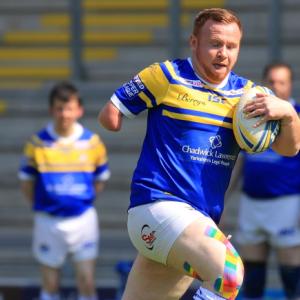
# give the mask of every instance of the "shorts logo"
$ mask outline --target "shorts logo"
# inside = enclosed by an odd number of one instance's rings
[[[283,229],[280,231],[279,231],[278,235],[281,236],[287,236],[294,235],[296,233],[296,229],[292,227],[293,228],[287,228]]]
[[[90,242],[86,242],[86,243],[82,245],[82,248],[87,249],[91,248],[91,249],[96,247],[96,243],[92,241],[88,241]]]
[[[50,249],[48,245],[46,244],[40,244],[39,247],[39,251],[43,253],[45,253],[49,252]]]
[[[141,233],[141,237],[142,239],[145,243],[146,248],[150,250],[153,250],[154,246],[153,244],[156,239],[155,234],[156,231],[152,230],[151,229],[149,225],[146,224],[142,226]]]

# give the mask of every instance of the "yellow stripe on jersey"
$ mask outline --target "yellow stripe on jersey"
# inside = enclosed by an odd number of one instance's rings
[[[176,80],[185,84],[187,83],[182,79],[182,78],[177,75],[170,61],[166,61],[164,64],[170,73],[172,77]],[[231,95],[232,91],[228,91],[217,88],[207,85],[203,83],[203,87],[206,89],[217,92],[225,96],[227,94]],[[251,88],[253,85],[255,83],[250,80],[248,80],[246,84],[243,88],[244,91]],[[229,99],[236,99],[236,101],[238,101],[240,96],[239,94],[239,97],[234,98],[232,97]],[[242,93],[243,92],[239,93],[242,94]]]
[[[231,123],[213,119],[204,117],[190,115],[178,113],[171,112],[163,109],[162,114],[165,116],[175,119],[193,122],[199,123],[212,125],[219,126],[227,128],[232,129],[232,125]]]
[[[66,164],[58,165],[54,165],[50,163],[48,164],[39,164],[38,171],[42,173],[51,172],[91,172],[95,171],[95,165],[91,164],[78,164],[70,165]]]
[[[224,117],[233,118],[233,108],[239,100],[239,97],[231,98],[230,99],[213,95],[208,92],[201,91],[186,87],[185,86],[177,85],[175,90],[174,88],[168,90],[164,104],[174,107],[179,107],[184,109],[188,109],[198,111]],[[220,102],[213,102],[218,101]]]
[[[149,97],[143,92],[142,91],[139,95],[139,96],[146,104],[147,108],[152,108],[153,106],[151,102],[151,98],[150,100]]]
[[[155,98],[156,104],[159,105],[162,101],[167,92],[169,87],[169,83],[158,63],[156,63],[143,70],[139,73],[139,76],[142,82],[150,92]],[[142,97],[141,98],[144,100]],[[152,103],[151,106],[152,108]]]
[[[209,91],[203,91],[186,86],[186,82],[180,77],[176,74],[174,69],[171,63],[168,60],[165,64],[173,79],[184,84],[185,85],[177,84],[173,84],[166,95],[164,104],[171,106],[176,107],[180,106],[181,108],[190,109],[203,112],[225,117],[232,118],[233,116],[233,107],[239,102],[240,96],[235,97],[220,96],[224,94],[224,91],[217,89],[212,88],[208,86],[204,87]],[[218,91],[221,95],[219,96],[214,93],[210,93],[209,90],[214,91]],[[248,82],[249,85],[252,85],[253,83]]]
[[[31,139],[31,141],[26,144],[24,151],[25,157],[28,158],[27,164],[38,169],[39,172],[78,172],[82,171],[87,172],[91,172],[95,171],[95,167],[100,166],[107,163],[107,158],[105,146],[97,135],[92,136],[89,140],[79,140],[66,144],[55,142],[47,146],[44,141],[35,135]]]
[[[250,80],[249,79],[247,83],[244,87],[244,91],[246,91],[250,89],[252,87],[253,87],[254,82],[253,82]]]
[[[45,164],[50,163],[56,165],[75,165],[84,163],[88,165],[93,162],[95,166],[95,160],[103,154],[103,147],[97,146],[91,146],[85,149],[81,147],[76,147],[76,143],[70,145],[61,145],[57,144],[53,147],[35,147],[35,159],[37,164]],[[106,163],[106,156],[100,160],[104,160]]]

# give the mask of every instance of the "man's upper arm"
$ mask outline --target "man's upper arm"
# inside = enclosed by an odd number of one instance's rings
[[[28,199],[29,203],[31,203],[33,202],[34,194],[34,187],[35,181],[33,180],[21,180],[21,190],[24,195],[27,201]]]
[[[102,109],[99,114],[98,119],[100,124],[105,128],[109,130],[115,131],[119,131],[121,129],[122,123],[122,114],[118,108],[110,101],[109,101]]]

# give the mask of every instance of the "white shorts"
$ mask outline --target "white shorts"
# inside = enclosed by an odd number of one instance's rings
[[[79,216],[63,218],[64,217],[57,217],[42,213],[36,213],[34,219],[33,248],[34,257],[42,264],[56,268],[61,266],[65,260],[68,253],[72,254],[74,260],[78,261],[94,259],[98,256],[99,228],[97,213],[95,208],[90,208]]]
[[[300,214],[300,196],[296,195],[282,197],[269,200],[262,200],[264,199],[255,200],[244,194],[241,195],[238,225],[237,242],[241,244],[256,244],[266,242],[277,247],[291,247],[300,245],[300,228],[299,224]]]
[[[206,217],[201,213],[185,203],[172,201],[157,201],[155,202],[135,207],[130,209],[128,213],[128,231],[130,239],[137,250],[146,257],[160,263],[166,264],[169,252],[173,244],[187,226],[199,217],[208,219],[211,223],[211,219]]]

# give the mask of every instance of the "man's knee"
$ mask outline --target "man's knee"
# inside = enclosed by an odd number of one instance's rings
[[[231,253],[226,255],[225,265],[224,267],[223,274],[216,279],[214,283],[214,290],[221,296],[226,299],[235,299],[238,294],[242,284],[244,275],[244,267],[240,257],[236,254]]]
[[[77,279],[78,283],[78,286],[80,293],[84,294],[91,295],[95,292],[95,287],[94,278],[92,273],[82,273],[84,274],[79,274]]]

